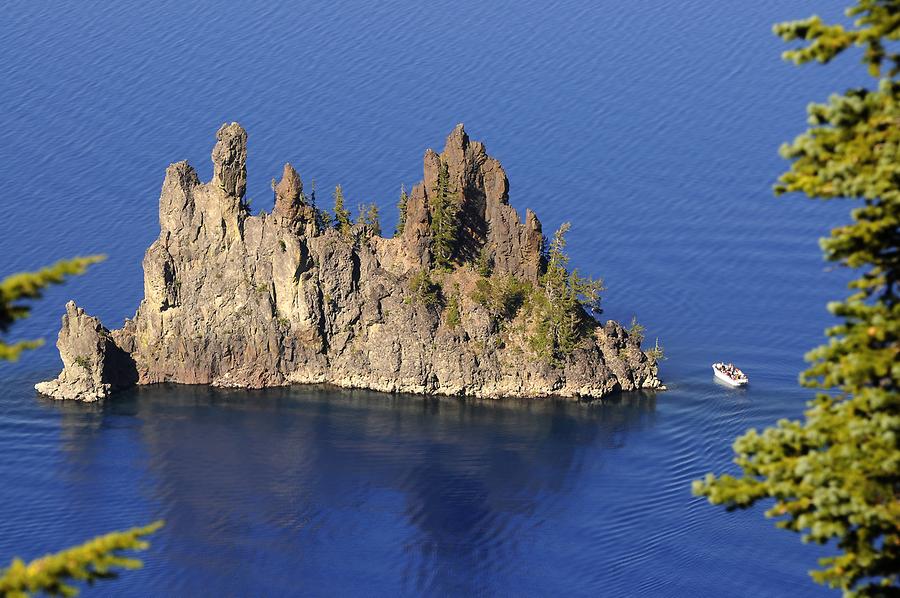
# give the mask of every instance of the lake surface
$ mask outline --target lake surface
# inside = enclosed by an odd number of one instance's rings
[[[804,352],[822,342],[826,302],[843,296],[847,272],[826,272],[816,239],[847,218],[850,206],[771,196],[771,184],[785,167],[776,147],[804,128],[806,103],[860,82],[853,56],[826,67],[794,68],[778,59],[783,46],[770,32],[772,22],[809,15],[811,4],[800,0],[641,2],[566,0],[557,2],[343,3],[21,2],[6,3],[0,31],[2,231],[0,235],[0,276],[77,254],[106,253],[109,260],[46,296],[11,338],[48,337],[49,344],[0,370],[0,562],[56,550],[99,533],[165,518],[167,524],[144,555],[145,567],[84,595],[344,595],[827,596],[805,574],[829,548],[803,546],[796,535],[775,529],[759,509],[730,514],[690,495],[690,481],[708,471],[732,471],[730,443],[741,431],[800,415],[811,393],[796,386]],[[157,200],[166,164],[188,158],[207,179],[215,130],[225,121],[238,120],[249,130],[248,193],[255,209],[271,209],[270,180],[288,160],[323,192],[342,182],[350,204],[378,201],[386,230],[392,230],[399,186],[419,181],[424,148],[437,147],[458,121],[502,162],[510,178],[512,204],[536,209],[548,233],[569,219],[572,265],[607,281],[606,315],[627,322],[635,314],[668,355],[660,374],[671,390],[653,395],[626,395],[601,404],[440,399],[298,387],[248,393],[169,385],[136,389],[96,406],[40,400],[31,387],[61,368],[53,343],[66,299],[73,298],[112,329],[133,313],[143,293],[140,258],[158,233]],[[751,376],[751,387],[735,391],[714,383],[709,363],[732,359]],[[845,2],[823,1],[815,6],[825,18],[838,16]]]

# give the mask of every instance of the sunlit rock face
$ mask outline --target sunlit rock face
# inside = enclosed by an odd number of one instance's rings
[[[65,368],[56,380],[36,385],[40,392],[57,398],[96,400],[125,385],[170,382],[253,388],[300,383],[324,383],[384,391],[495,397],[601,397],[615,391],[660,387],[656,364],[616,321],[595,328],[563,363],[551,364],[536,357],[528,346],[523,317],[500,325],[471,295],[479,276],[472,264],[480,254],[490,255],[494,274],[537,282],[541,272],[543,231],[537,216],[528,209],[524,223],[509,202],[507,177],[499,162],[487,154],[483,143],[470,141],[461,124],[452,131],[441,154],[428,150],[424,157],[424,178],[410,193],[405,231],[392,239],[375,235],[363,224],[354,225],[349,235],[320,225],[314,207],[306,202],[301,179],[294,167],[287,163],[275,188],[274,212],[250,216],[242,201],[246,186],[247,133],[235,122],[220,127],[212,154],[213,180],[202,183],[191,165],[181,162],[168,166],[159,201],[160,234],[143,257],[144,297],[133,319],[111,332],[70,302],[57,343]],[[446,164],[459,208],[458,268],[438,275],[445,295],[453,295],[459,303],[460,322],[448,321],[446,309],[417,300],[409,280],[432,262],[429,200],[442,162]]]

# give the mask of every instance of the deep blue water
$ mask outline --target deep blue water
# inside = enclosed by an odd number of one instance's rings
[[[806,596],[827,594],[805,574],[829,548],[803,546],[796,535],[775,529],[759,509],[729,514],[690,495],[690,481],[710,470],[730,472],[730,443],[742,430],[799,415],[811,394],[795,384],[804,352],[821,342],[828,300],[843,296],[846,273],[825,271],[816,239],[847,218],[848,206],[772,197],[771,185],[784,166],[776,147],[804,128],[805,105],[859,81],[852,57],[828,67],[794,68],[778,59],[783,45],[769,32],[772,22],[809,15],[837,16],[845,2],[788,0],[744,2],[646,1],[291,3],[259,2],[13,2],[5,2],[0,30],[0,183],[0,276],[78,254],[105,252],[110,259],[37,302],[33,318],[16,326],[15,337],[47,336],[48,345],[0,369],[0,561],[55,550],[101,532],[166,518],[145,557],[146,566],[86,595],[341,595]],[[238,120],[250,131],[249,194],[257,209],[271,207],[270,180],[288,160],[323,191],[341,182],[352,203],[377,201],[391,230],[399,186],[420,180],[423,149],[437,147],[458,121],[504,164],[510,178],[512,203],[537,210],[548,232],[569,219],[572,265],[607,281],[606,313],[623,321],[638,318],[667,349],[661,375],[671,390],[652,396],[628,395],[601,405],[435,399],[298,387],[250,393],[167,386],[137,389],[100,405],[62,404],[39,399],[30,387],[61,367],[52,344],[66,299],[72,298],[113,328],[133,313],[143,293],[140,261],[157,232],[157,199],[166,164],[188,158],[207,179],[214,132],[225,121]],[[709,363],[732,359],[750,374],[753,386],[737,392],[713,383]]]

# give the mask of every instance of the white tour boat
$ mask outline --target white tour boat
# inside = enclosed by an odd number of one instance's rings
[[[748,382],[748,377],[737,367],[730,363],[727,364],[719,362],[712,365],[714,372],[716,378],[731,386],[737,387],[746,385]]]

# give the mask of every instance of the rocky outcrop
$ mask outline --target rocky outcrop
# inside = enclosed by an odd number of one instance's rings
[[[515,209],[509,205],[507,176],[499,162],[487,154],[483,143],[470,141],[461,123],[451,133],[440,155],[429,149],[424,157],[424,180],[413,188],[407,207],[407,219],[402,239],[410,255],[424,266],[430,261],[428,200],[436,185],[441,161],[447,164],[452,187],[457,190],[461,216],[460,257],[464,260],[477,258],[484,250],[493,262],[495,272],[502,275],[508,273],[536,281],[539,272],[543,234],[540,222],[531,210],[526,210],[526,223],[522,225]]]
[[[168,166],[159,201],[160,234],[144,256],[144,298],[135,315],[122,329],[111,332],[70,302],[57,343],[65,368],[56,380],[36,385],[39,391],[52,397],[96,400],[125,385],[170,382],[255,388],[296,383],[325,383],[393,392],[432,393],[486,397],[527,396],[600,397],[619,390],[660,387],[655,361],[615,321],[596,326],[563,362],[540,359],[528,348],[525,321],[500,323],[472,296],[480,277],[471,263],[487,255],[495,276],[510,276],[535,283],[541,274],[543,232],[537,216],[528,209],[524,224],[509,202],[507,177],[499,162],[487,154],[482,143],[470,141],[461,124],[454,129],[440,155],[428,149],[424,159],[424,180],[411,190],[404,233],[391,239],[373,235],[364,225],[355,225],[349,235],[321,225],[316,208],[306,200],[299,174],[287,163],[276,187],[273,213],[250,216],[242,201],[246,186],[246,133],[236,122],[220,127],[212,154],[214,175],[204,184],[186,161]],[[433,274],[442,287],[443,305],[420,300],[409,281],[431,265],[429,201],[442,163],[446,165],[460,213],[457,269]],[[446,306],[453,300],[460,317],[451,317]]]
[[[136,383],[138,379],[133,360],[117,345],[110,332],[94,317],[89,316],[71,301],[66,304],[66,312],[63,317],[57,345],[64,367],[58,379],[37,384],[35,388],[42,393],[56,398],[80,400],[90,402],[106,398],[112,390],[128,387]]]

